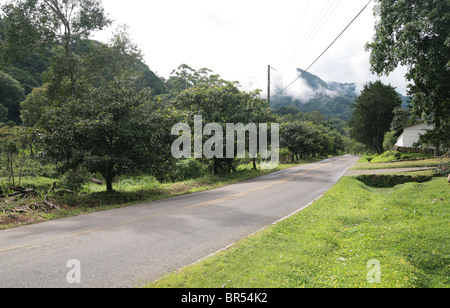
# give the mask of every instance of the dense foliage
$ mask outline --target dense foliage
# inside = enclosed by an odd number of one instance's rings
[[[389,74],[400,65],[406,66],[409,70],[406,76],[411,83],[409,87],[409,93],[412,97],[413,112],[421,118],[425,118],[427,122],[436,126],[435,130],[423,136],[423,143],[430,142],[434,144],[446,143],[447,149],[450,136],[450,14],[450,1],[423,0],[419,1],[411,0],[400,1],[390,0],[378,0],[378,4],[374,13],[380,18],[375,28],[376,32],[372,42],[367,45],[367,49],[371,51],[371,62],[373,72],[380,74]]]
[[[353,118],[349,122],[351,136],[356,140],[365,144],[381,155],[383,151],[383,145],[385,133],[389,131],[394,118],[394,109],[400,107],[402,102],[396,93],[393,87],[384,85],[380,80],[376,82],[367,84],[353,106],[354,110]]]
[[[156,75],[144,62],[141,51],[131,40],[125,27],[117,28],[110,41],[103,43],[90,39],[91,33],[111,25],[100,0],[17,0],[3,5],[0,20],[0,157],[2,161],[0,176],[7,176],[13,183],[16,175],[42,175],[63,178],[75,188],[79,182],[87,179],[86,174],[104,178],[110,191],[114,179],[122,175],[150,175],[163,182],[202,176],[207,172],[234,172],[238,164],[252,162],[255,169],[262,158],[249,160],[249,135],[245,135],[246,159],[200,159],[175,160],[171,154],[171,145],[176,137],[171,135],[172,125],[181,122],[193,125],[194,115],[201,115],[204,124],[213,123],[220,125],[225,133],[226,123],[279,123],[281,128],[280,137],[282,162],[290,162],[313,156],[317,157],[345,153],[363,153],[382,150],[385,131],[400,129],[409,115],[399,109],[393,113],[394,108],[402,105],[397,92],[379,82],[367,85],[358,99],[354,84],[326,83],[314,75],[304,72],[308,83],[316,93],[315,97],[307,102],[299,102],[288,96],[279,96],[271,107],[258,90],[244,92],[238,82],[227,81],[207,68],[195,69],[184,63],[175,69],[167,80]],[[215,150],[225,153],[231,144],[213,144]],[[391,132],[388,137],[391,145],[395,135]],[[211,137],[206,134],[201,141],[206,142]],[[354,112],[349,106],[355,99]],[[347,123],[354,113],[349,129]],[[333,99],[326,95],[333,92]]]

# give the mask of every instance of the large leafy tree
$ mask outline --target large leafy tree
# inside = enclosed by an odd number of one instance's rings
[[[216,123],[222,126],[222,133],[226,133],[226,123],[236,124],[241,123],[245,125],[252,123],[267,123],[274,119],[272,114],[271,116],[270,107],[265,99],[261,99],[259,91],[246,92],[239,89],[239,85],[235,82],[226,81],[219,79],[217,75],[212,75],[212,78],[206,77],[202,74],[193,74],[198,77],[193,79],[187,78],[184,80],[195,80],[191,87],[181,92],[176,98],[174,102],[175,106],[186,113],[188,121],[192,124],[193,117],[197,115],[201,115],[204,124],[212,123]],[[230,158],[220,158],[214,157],[214,169],[215,173],[220,172],[220,169],[230,171],[234,170],[233,163],[234,160]],[[223,157],[228,156],[225,154],[227,150],[224,137],[223,152]],[[246,135],[246,150],[248,150],[248,135]],[[202,72],[210,72],[209,70],[203,69]],[[235,154],[238,149],[235,145]],[[256,167],[255,160],[254,167]]]
[[[56,49],[56,57],[53,62],[64,73],[64,77],[68,79],[71,94],[74,95],[76,91],[78,75],[77,70],[80,60],[74,51],[75,44],[79,43],[82,39],[87,39],[93,31],[102,29],[111,23],[104,11],[101,0],[18,0],[2,6],[4,26],[2,42],[1,59],[4,64],[18,61],[33,52],[37,52],[43,55],[48,55],[49,49],[60,46],[61,50]]]
[[[380,81],[376,81],[365,85],[361,94],[356,100],[352,107],[354,111],[353,117],[349,122],[350,131],[351,137],[357,141],[367,145],[378,153],[383,153],[383,142],[385,133],[389,131],[394,117],[393,109],[401,106],[402,102],[395,90],[392,86],[385,85]]]
[[[101,0],[17,0],[7,4],[2,7],[4,14],[4,28],[3,56],[5,60],[15,60],[28,54],[32,51],[47,52],[49,45],[62,45],[66,52],[67,57],[70,57],[75,42],[87,38],[93,31],[102,29],[112,23],[107,17],[102,6]]]
[[[24,90],[18,81],[13,78],[4,72],[0,71],[0,106],[3,106],[8,112],[7,119],[16,123],[16,124],[20,124],[20,103],[24,100],[25,96]]]
[[[28,127],[33,127],[37,125],[40,121],[43,113],[45,109],[48,105],[48,101],[45,96],[46,88],[40,87],[42,88],[36,88],[32,90],[32,91],[21,104],[21,118],[24,125]]]
[[[290,149],[289,150],[292,155],[292,161],[294,161],[304,157],[312,152],[314,147],[314,127],[312,123],[299,120],[296,121],[283,123],[281,127],[281,147]]]
[[[122,76],[110,81],[105,80],[98,86],[58,108],[49,109],[44,116],[46,121],[42,124],[45,129],[44,139],[46,155],[58,164],[62,171],[76,168],[82,165],[88,168],[89,172],[100,172],[106,181],[108,191],[114,190],[112,185],[115,175],[128,174],[147,171],[152,172],[157,168],[161,169],[170,158],[168,122],[172,117],[156,103],[151,101],[149,89],[139,90],[135,79],[129,76]]]
[[[407,66],[408,70],[406,77],[412,83],[409,87],[409,93],[412,97],[413,111],[418,115],[425,118],[430,123],[436,125],[437,130],[449,125],[450,101],[450,1],[432,0],[405,0],[401,1],[393,0],[379,0],[374,14],[380,18],[375,27],[376,32],[372,42],[368,44],[366,48],[371,51],[371,58],[372,70],[379,74],[389,74],[399,65]],[[445,138],[449,138],[448,134]]]
[[[324,126],[301,120],[298,120],[290,122],[286,122],[281,125],[281,147],[288,148],[292,156],[293,161],[307,157],[305,156],[336,154],[341,150],[343,150],[343,141],[341,136],[333,129],[324,127]]]

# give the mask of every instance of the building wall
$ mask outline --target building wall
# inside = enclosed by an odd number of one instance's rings
[[[405,128],[403,134],[399,137],[397,141],[396,146],[403,147],[413,147],[414,143],[418,142],[419,140],[419,136],[424,134],[429,130],[435,129],[434,128],[434,126],[430,126],[425,123],[419,123],[419,124]]]

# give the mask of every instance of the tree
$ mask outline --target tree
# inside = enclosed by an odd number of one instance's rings
[[[295,161],[299,159],[303,158],[307,155],[311,154],[314,150],[314,129],[313,124],[309,122],[299,121],[292,122],[287,122],[282,124],[281,129],[281,148],[288,148],[292,155],[292,160]]]
[[[22,109],[21,112],[21,118],[24,125],[29,127],[33,127],[37,125],[40,121],[43,113],[45,109],[48,105],[48,101],[45,96],[46,88],[35,88],[26,98],[21,104]]]
[[[384,134],[389,131],[394,116],[393,111],[396,107],[400,107],[402,103],[400,98],[393,87],[385,85],[380,81],[376,81],[378,82],[366,84],[361,94],[352,106],[354,110],[353,118],[349,121],[350,133],[351,137],[357,141],[365,144],[374,150],[378,153],[383,153]]]
[[[30,51],[46,51],[49,45],[62,45],[66,52],[67,57],[71,57],[73,45],[78,40],[88,38],[91,32],[102,29],[111,23],[105,13],[100,0],[17,0],[3,6],[5,30],[4,29],[5,45],[3,55],[6,60],[16,60],[30,53]]]
[[[394,115],[393,120],[391,124],[391,130],[395,132],[404,128],[410,123],[411,119],[411,111],[408,109],[404,109],[400,107],[394,109],[393,113]]]
[[[261,98],[259,91],[246,92],[239,89],[237,83],[221,80],[219,81],[218,76],[214,75],[213,79],[205,78],[195,79],[198,85],[183,91],[176,97],[174,103],[177,108],[186,112],[187,118],[192,124],[193,115],[201,115],[204,123],[216,123],[222,126],[222,133],[226,132],[226,123],[236,124],[241,123],[245,125],[253,123],[266,123],[273,119],[267,101]],[[234,168],[233,164],[234,160],[230,158],[222,158],[214,157],[214,170],[216,174],[221,169],[231,172]],[[225,157],[227,151],[226,144],[224,143],[221,157]],[[237,146],[233,147],[237,152]],[[254,160],[254,168],[257,166]],[[247,147],[250,144],[246,142]],[[248,141],[247,135],[245,140]],[[203,74],[198,75],[203,77]]]
[[[182,64],[176,69],[172,71],[170,76],[167,82],[169,89],[171,89],[172,95],[176,95],[183,91],[197,86],[206,85],[211,85],[215,84],[218,85],[224,82],[217,73],[212,75],[213,71],[207,68],[203,68],[196,70],[192,68],[186,64]]]
[[[8,120],[8,110],[5,106],[1,105],[0,106],[0,124],[3,123],[7,122]]]
[[[165,160],[161,161],[161,149],[170,155],[170,151],[165,144],[170,144],[169,140],[165,139],[161,127],[165,128],[156,117],[162,119],[155,108],[155,104],[149,101],[150,93],[147,89],[138,90],[135,79],[127,76],[122,76],[110,81],[104,81],[98,86],[58,108],[49,109],[44,115],[44,130],[45,151],[49,158],[58,163],[61,171],[65,171],[84,166],[91,172],[100,172],[106,181],[108,191],[113,191],[112,183],[115,176],[125,173],[133,173],[147,171],[156,164],[163,165]],[[170,131],[166,130],[166,137]]]
[[[100,0],[18,0],[7,4],[2,7],[4,14],[4,28],[1,57],[3,63],[11,63],[21,59],[28,55],[34,50],[42,54],[47,54],[50,47],[60,46],[63,51],[57,54],[56,61],[60,70],[64,69],[64,76],[68,78],[71,94],[75,93],[77,78],[76,69],[79,59],[74,52],[74,45],[83,39],[87,39],[91,32],[102,29],[112,23],[106,16]]]
[[[407,79],[412,82],[409,88],[409,94],[413,96],[411,103],[415,114],[426,119],[428,123],[435,124],[438,131],[444,125],[443,131],[448,130],[450,119],[450,35],[450,1],[423,0],[419,1],[411,0],[398,1],[394,0],[379,0],[374,13],[381,18],[375,27],[376,32],[372,42],[366,45],[366,49],[371,51],[371,59],[372,71],[378,74],[389,74],[400,64],[408,67]]]
[[[24,90],[21,86],[19,82],[4,72],[0,71],[0,104],[8,110],[8,120],[13,121],[17,124],[21,124],[20,115],[20,104],[25,98]]]

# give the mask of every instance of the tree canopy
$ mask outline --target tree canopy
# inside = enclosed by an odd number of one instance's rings
[[[351,137],[358,141],[367,145],[378,153],[383,153],[383,142],[385,133],[389,131],[394,117],[394,109],[401,106],[402,102],[393,87],[385,85],[380,81],[376,81],[365,85],[361,95],[357,98],[355,103],[352,107],[355,111],[353,117],[349,122],[350,131]]]
[[[16,123],[17,124],[21,124],[20,115],[20,103],[24,100],[25,96],[24,90],[19,82],[4,72],[0,71],[0,105],[7,109],[8,112],[7,119]]]
[[[389,74],[400,65],[408,67],[407,79],[412,83],[409,87],[409,93],[412,97],[412,104],[413,110],[418,116],[423,117],[431,124],[435,124],[437,128],[450,125],[450,32],[450,1],[423,0],[419,1],[411,0],[398,1],[394,0],[378,0],[375,10],[375,15],[380,18],[375,27],[376,32],[372,42],[365,47],[371,51],[371,61],[372,71],[379,74]]]
[[[170,141],[165,139],[161,129],[167,129],[167,126],[161,126],[161,120],[167,119],[163,117],[159,120],[155,120],[160,114],[156,104],[151,102],[151,93],[146,89],[139,91],[133,78],[125,76],[120,76],[111,81],[107,81],[58,108],[48,110],[44,116],[46,120],[43,124],[45,131],[45,151],[49,158],[57,162],[62,170],[74,169],[81,165],[86,166],[90,172],[100,172],[106,180],[108,190],[113,191],[112,182],[114,177],[119,174],[152,171],[152,167],[158,166],[162,169],[161,150],[166,150],[166,158],[171,151],[164,145]]]

